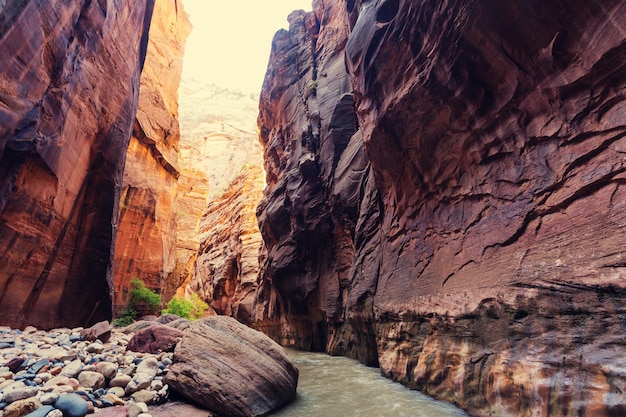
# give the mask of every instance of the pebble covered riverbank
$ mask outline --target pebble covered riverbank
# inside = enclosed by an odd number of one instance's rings
[[[101,340],[86,341],[84,328],[43,330],[28,327],[23,330],[0,327],[0,417],[82,417],[91,413],[100,417],[152,417],[148,412],[148,405],[163,403],[169,396],[169,387],[163,383],[163,378],[172,362],[173,352],[161,352],[157,354],[139,353],[127,350],[127,346],[133,335],[114,328]]]

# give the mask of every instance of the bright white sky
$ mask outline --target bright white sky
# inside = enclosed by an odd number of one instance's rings
[[[261,88],[270,52],[273,35],[281,28],[288,28],[287,17],[291,11],[299,9],[311,10],[312,0],[183,0],[183,4],[190,17],[193,28],[186,45],[182,76],[196,79],[224,87],[250,92],[259,93]]]

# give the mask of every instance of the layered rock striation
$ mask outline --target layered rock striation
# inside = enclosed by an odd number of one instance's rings
[[[139,278],[150,288],[171,298],[172,290],[168,291],[168,279],[173,279],[177,258],[177,221],[179,193],[178,179],[181,175],[178,160],[180,136],[178,117],[178,89],[181,77],[185,41],[191,30],[191,25],[180,1],[174,0],[156,0],[148,42],[147,54],[140,84],[138,109],[127,154],[119,213],[119,224],[115,252],[114,301],[117,309],[126,306],[131,279]]]
[[[277,33],[261,98],[259,124],[265,155],[268,187],[258,210],[259,224],[268,250],[257,309],[257,326],[284,343],[356,356],[366,363],[379,364],[384,374],[411,387],[458,404],[480,415],[620,415],[626,402],[622,392],[626,375],[618,360],[626,351],[621,338],[626,293],[624,263],[626,114],[623,93],[626,82],[626,5],[622,2],[550,4],[544,2],[486,1],[447,2],[398,0],[372,1],[315,1],[312,13],[297,12],[290,16],[290,30]]]
[[[317,2],[313,13],[297,11],[289,15],[290,30],[278,32],[273,41],[271,57],[261,96],[259,122],[261,141],[264,147],[267,188],[257,211],[260,227],[267,249],[267,258],[263,266],[257,313],[257,326],[284,343],[306,349],[333,350],[336,342],[329,342],[344,320],[351,266],[355,253],[354,235],[357,215],[362,198],[362,184],[369,175],[369,166],[359,134],[350,78],[346,71],[343,47],[349,35],[347,17],[342,4]]]
[[[208,302],[217,313],[235,317],[244,322],[249,322],[254,315],[256,296],[258,287],[259,261],[262,252],[262,240],[255,213],[256,206],[261,198],[265,184],[262,168],[252,165],[242,170],[232,182],[226,192],[208,204],[200,225],[200,244],[193,275],[186,288],[187,292],[195,293]]]
[[[282,348],[267,336],[240,323],[232,317],[216,316],[191,322],[174,352],[173,363],[163,381],[174,390],[220,416],[247,417],[265,416],[293,401],[296,397],[296,390],[298,379],[298,370]]]
[[[177,269],[175,273],[179,296],[196,293],[221,314],[231,315],[248,322],[254,314],[260,253],[262,244],[255,213],[265,184],[262,166],[262,156],[256,132],[256,120],[258,113],[258,98],[253,94],[230,90],[195,80],[183,78],[180,91],[181,121],[181,175],[179,179],[179,192]]]
[[[113,251],[125,155],[136,113],[141,72],[146,52],[148,31],[154,4],[153,0],[133,1],[112,1],[44,2],[9,0],[0,4],[0,55],[3,63],[0,69],[0,234],[0,323],[17,326],[30,324],[45,328],[61,325],[79,325],[111,317]]]

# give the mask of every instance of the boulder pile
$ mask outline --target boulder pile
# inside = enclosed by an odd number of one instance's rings
[[[107,322],[102,322],[88,329],[54,329],[47,332],[29,326],[23,330],[0,327],[0,417],[61,417],[80,417],[96,412],[99,416],[148,417],[148,404],[157,404],[166,400],[170,390],[163,382],[163,377],[172,362],[173,350],[148,353],[134,352],[126,349],[133,336],[111,328]]]
[[[63,328],[44,331],[29,326],[23,330],[0,327],[0,417],[81,417],[93,413],[99,417],[151,417],[150,411],[167,401],[171,390],[206,408],[216,416],[249,417],[266,415],[295,399],[298,371],[280,346],[264,335],[228,317],[218,316],[191,322],[177,317],[163,316],[156,321],[140,321],[121,329],[113,328],[105,321],[87,329],[77,328],[71,329]]]

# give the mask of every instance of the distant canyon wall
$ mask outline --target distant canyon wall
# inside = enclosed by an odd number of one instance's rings
[[[626,376],[619,364],[626,350],[621,340],[625,307],[626,149],[626,3],[620,1],[559,3],[502,1],[315,1],[312,13],[296,12],[290,16],[290,30],[277,33],[261,97],[259,122],[268,186],[257,212],[267,252],[260,281],[255,325],[285,344],[354,356],[366,363],[380,365],[384,375],[481,415],[610,416],[624,413]]]
[[[27,324],[43,327],[80,325],[111,317],[113,279],[112,270],[119,202],[126,151],[134,122],[139,95],[141,71],[146,53],[148,30],[154,6],[153,0],[125,1],[32,1],[8,0],[0,5],[0,55],[3,63],[0,72],[0,251],[0,324],[19,326]]]
[[[183,79],[179,93],[181,116],[181,141],[179,191],[177,269],[175,273],[178,296],[188,296],[194,292],[210,304],[220,314],[231,315],[248,323],[254,314],[259,267],[259,258],[262,254],[262,240],[256,218],[256,208],[265,186],[262,155],[256,130],[256,121],[258,114],[258,95],[228,89],[191,79]]]
[[[221,195],[209,202],[200,223],[199,235],[201,243],[198,250],[193,275],[185,289],[190,293],[195,293],[210,304],[217,313],[232,316],[243,322],[249,323],[255,315],[256,298],[258,286],[259,259],[262,254],[262,238],[257,224],[256,207],[261,198],[265,184],[263,171],[260,166],[252,165],[243,169],[231,183],[226,191]]]
[[[160,0],[155,4],[145,65],[142,73],[137,114],[127,155],[120,205],[120,214],[114,267],[115,310],[119,314],[127,305],[131,279],[137,278],[161,295],[165,304],[175,295],[183,298],[195,292],[221,314],[237,315],[240,303],[246,303],[247,316],[252,315],[259,265],[258,259],[262,241],[256,222],[255,210],[264,186],[261,151],[256,132],[256,119],[258,112],[258,97],[254,94],[230,90],[193,79],[181,79],[185,42],[192,28],[180,1]]]

